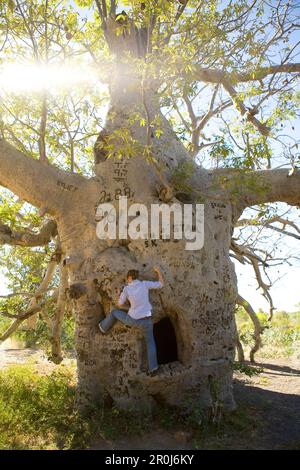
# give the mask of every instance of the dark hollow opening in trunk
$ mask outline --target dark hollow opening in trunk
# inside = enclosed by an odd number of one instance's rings
[[[176,361],[178,361],[178,354],[176,336],[174,328],[169,318],[166,317],[154,324],[154,334],[157,350],[157,356],[159,364],[164,364]]]

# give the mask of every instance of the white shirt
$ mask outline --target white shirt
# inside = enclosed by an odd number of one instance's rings
[[[119,304],[122,305],[125,303],[126,299],[128,299],[130,303],[130,308],[128,313],[133,319],[138,319],[146,317],[151,316],[151,312],[152,308],[151,304],[149,300],[149,289],[158,289],[163,287],[160,281],[143,281],[135,280],[130,283],[126,285],[121,294],[119,300]]]

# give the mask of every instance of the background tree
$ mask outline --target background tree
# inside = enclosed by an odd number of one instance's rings
[[[41,267],[33,282],[18,286],[16,296],[3,302],[3,315],[16,317],[1,338],[6,338],[24,321],[40,312],[46,317],[49,311],[54,360],[61,361],[60,333],[64,313],[73,308],[76,317],[79,384],[79,396],[88,400],[104,387],[105,373],[97,361],[102,346],[94,341],[96,323],[115,300],[115,290],[127,267],[135,265],[146,275],[145,266],[155,259],[162,264],[168,286],[160,298],[161,308],[175,313],[182,331],[188,330],[184,319],[199,318],[199,323],[189,341],[193,351],[185,355],[209,362],[214,375],[222,382],[223,400],[230,402],[231,363],[236,337],[233,315],[235,301],[245,306],[254,322],[256,341],[251,358],[259,347],[261,328],[252,308],[236,291],[236,282],[229,253],[243,263],[251,263],[258,281],[270,303],[270,317],[274,308],[262,270],[267,267],[275,253],[261,253],[261,246],[247,235],[251,226],[295,237],[300,233],[296,224],[284,215],[286,210],[281,203],[287,203],[296,218],[300,197],[297,135],[287,123],[298,116],[299,98],[296,82],[299,77],[298,2],[240,2],[174,1],[136,2],[77,1],[78,7],[58,1],[1,2],[1,64],[22,62],[33,66],[29,81],[35,80],[35,90],[20,94],[24,77],[17,76],[19,68],[10,68],[11,91],[3,90],[1,98],[0,184],[9,190],[2,193],[0,237],[2,244],[20,246],[18,256],[23,266],[29,263],[29,253],[36,253]],[[127,195],[132,202],[205,202],[205,247],[201,252],[187,253],[180,244],[158,242],[155,246],[132,240],[101,241],[96,238],[95,209],[99,202],[112,200],[116,205],[119,195]],[[105,124],[103,118],[109,95],[109,104]],[[47,76],[51,78],[49,87],[42,83]],[[221,367],[212,362],[215,358],[221,359]]]

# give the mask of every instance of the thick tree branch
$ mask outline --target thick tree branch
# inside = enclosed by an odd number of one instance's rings
[[[101,0],[102,4],[102,8],[103,14],[105,19],[107,19],[107,13],[106,0]]]
[[[284,202],[294,206],[300,206],[300,170],[296,168],[292,171],[289,169],[280,168],[282,169],[254,170],[248,171],[236,169],[220,169],[213,171],[215,178],[215,182],[221,184],[224,189],[228,194],[233,203],[243,209],[254,205],[275,202]]]
[[[102,0],[101,1],[101,3],[99,0],[95,0],[95,1],[100,19],[101,19],[101,26],[104,32],[106,31],[107,27],[106,21],[107,19],[106,2]]]
[[[19,246],[24,246],[31,247],[42,246],[46,245],[55,237],[57,233],[57,229],[55,221],[50,220],[44,224],[39,233],[33,233],[25,230],[23,231],[14,231],[10,229],[7,225],[0,222],[0,244],[5,244]]]
[[[110,5],[110,9],[109,14],[111,17],[115,17],[113,16],[116,15],[116,2],[115,0],[111,0]]]
[[[272,75],[282,73],[300,73],[300,63],[288,63],[284,64],[280,64],[267,67],[262,67],[259,69],[251,71],[245,73],[235,72],[231,72],[227,73],[218,69],[204,68],[200,66],[196,66],[193,78],[200,81],[208,83],[222,83],[224,79],[229,81],[234,84],[242,82],[246,82],[250,81],[261,80],[269,75]]]
[[[240,82],[245,82],[257,80],[261,80],[267,77],[267,76],[282,73],[300,73],[300,63],[283,63],[285,64],[280,64],[267,67],[263,67],[257,70],[246,73],[231,74],[231,77],[235,79],[235,81]]]
[[[79,187],[87,180],[83,176],[68,173],[55,167],[36,160],[27,156],[15,148],[10,144],[4,140],[0,140],[0,185],[7,188],[22,199],[28,202],[36,207],[41,208],[53,215],[57,215],[61,210],[68,199],[73,199],[77,197]]]

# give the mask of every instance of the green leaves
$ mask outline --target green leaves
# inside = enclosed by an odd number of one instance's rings
[[[8,0],[7,5],[8,3],[8,8],[10,12],[14,12],[13,11],[15,7],[15,2],[12,0]]]
[[[172,183],[177,190],[181,190],[183,191],[190,192],[192,188],[190,186],[188,182],[189,179],[192,175],[194,171],[194,166],[193,162],[186,162],[179,164],[174,170],[171,178],[172,182]]]
[[[215,141],[212,146],[210,152],[210,157],[214,160],[219,162],[221,161],[225,162],[229,160],[229,157],[233,157],[234,153],[233,148],[230,142],[225,140],[225,136],[220,136],[222,137],[215,137]]]
[[[0,371],[0,446],[4,449],[14,448],[33,449],[58,449],[57,439],[67,446],[71,443],[75,431],[79,433],[82,424],[74,411],[74,371],[70,368],[61,366],[54,371],[50,371],[45,375],[39,375],[33,365],[16,365]]]
[[[95,0],[74,0],[75,4],[82,8],[89,8],[93,5],[94,1]]]

